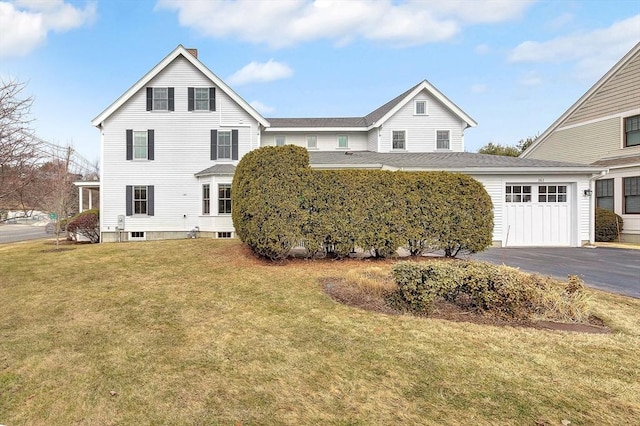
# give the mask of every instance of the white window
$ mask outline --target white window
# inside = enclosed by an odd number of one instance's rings
[[[348,148],[348,136],[344,135],[340,135],[339,137],[338,135],[338,148]]]
[[[232,159],[232,148],[231,131],[217,131],[217,159]]]
[[[275,138],[275,145],[278,146],[284,146],[286,142],[286,139],[284,135],[276,135]]]
[[[148,131],[133,131],[133,149],[134,159],[141,159],[148,160]]]
[[[133,186],[133,213],[137,215],[146,215],[148,211],[148,205],[147,186]]]
[[[210,186],[209,184],[205,184],[202,186],[203,190],[203,215],[207,215],[210,214]]]
[[[402,150],[406,149],[406,132],[404,131],[398,131],[394,130],[393,132],[392,130],[392,149]]]
[[[427,101],[425,100],[416,100],[414,106],[415,104],[415,115],[427,115]]]
[[[448,130],[437,130],[436,133],[436,148],[439,149],[450,149],[450,131]]]
[[[307,148],[317,148],[317,136],[315,135],[307,135],[306,139],[307,143]]]
[[[231,202],[231,184],[218,184],[218,214],[231,214],[232,205]]]
[[[168,88],[164,87],[165,88],[153,88],[153,110],[169,110],[169,103]]]
[[[539,185],[538,188],[538,201],[542,203],[562,203],[567,202],[567,185]]]
[[[195,101],[195,105],[194,103],[195,110],[199,110],[208,111],[210,103],[209,96],[209,88],[194,88]]]
[[[505,189],[506,195],[505,201],[508,203],[527,203],[532,202],[532,186],[528,185],[507,185]]]

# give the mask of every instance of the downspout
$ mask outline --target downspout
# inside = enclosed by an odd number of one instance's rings
[[[595,216],[596,200],[594,183],[597,179],[601,178],[607,174],[609,170],[608,169],[600,172],[600,174],[592,176],[589,180],[589,188],[588,190],[590,194],[589,207],[589,245],[593,246],[595,243]]]

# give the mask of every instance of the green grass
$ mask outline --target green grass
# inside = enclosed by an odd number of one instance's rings
[[[0,425],[96,424],[221,424],[225,425],[326,424],[558,424],[567,419],[573,424],[632,424],[640,419],[640,300],[590,291],[595,313],[607,321],[614,334],[598,335],[491,326],[366,312],[336,303],[324,294],[318,280],[325,277],[343,277],[355,270],[371,268],[371,262],[299,261],[271,264],[256,260],[238,241],[194,240],[73,246],[71,251],[49,252],[51,245],[40,242],[0,246]],[[378,263],[380,268],[390,268],[390,263]]]

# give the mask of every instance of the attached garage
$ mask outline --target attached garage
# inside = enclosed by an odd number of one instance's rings
[[[576,232],[577,221],[572,219],[576,209],[573,184],[569,183],[540,184],[536,183],[507,183],[505,187],[504,214],[504,231],[503,246],[574,246],[573,236]]]

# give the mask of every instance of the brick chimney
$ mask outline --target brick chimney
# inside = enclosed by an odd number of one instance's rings
[[[191,54],[197,59],[198,57],[198,50],[194,48],[187,48],[186,50]]]

